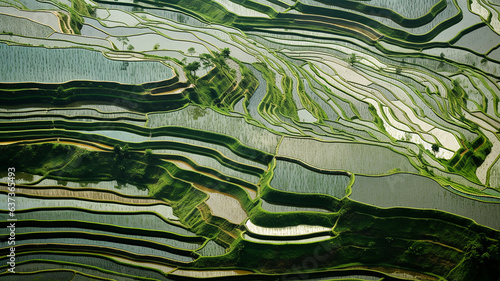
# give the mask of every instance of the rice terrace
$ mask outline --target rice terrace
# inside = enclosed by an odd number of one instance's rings
[[[43,280],[68,281],[100,280],[135,281],[192,280],[373,280],[500,281],[500,0],[0,0],[0,182],[1,244],[0,281]]]

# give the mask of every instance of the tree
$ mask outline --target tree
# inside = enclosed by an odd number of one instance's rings
[[[130,43],[127,48],[127,50],[131,51],[135,49],[134,48]]]
[[[348,61],[351,66],[358,61],[357,57],[355,53],[352,53],[348,59]]]
[[[156,43],[153,48],[154,50],[158,50],[160,46],[160,44],[158,43]]]
[[[230,52],[229,48],[224,48],[221,53],[221,56],[224,58],[229,58]]]
[[[151,149],[146,149],[145,152],[144,156],[147,162],[150,162],[153,156],[153,153]]]
[[[192,55],[196,53],[196,51],[194,47],[190,47],[187,51],[189,55]]]
[[[203,69],[204,67],[205,69],[213,65],[213,61],[212,63],[213,58],[210,54],[206,53],[202,53],[204,54],[200,54],[199,57],[203,65]]]
[[[200,117],[202,117],[206,115],[207,114],[205,110],[203,108],[197,107],[191,107],[188,113],[192,116],[193,120],[196,120]]]
[[[196,61],[194,62],[192,62],[188,64],[185,68],[185,70],[190,72],[193,76],[195,76],[195,72],[199,69],[201,65],[200,66],[200,62]],[[192,73],[193,71],[194,73],[194,74]]]
[[[432,144],[432,148],[431,146],[433,152],[437,153],[439,150],[439,146],[436,144]]]
[[[463,280],[496,280],[500,271],[497,265],[500,261],[499,245],[497,241],[487,238],[482,232],[476,240],[470,242],[464,249],[465,254],[464,265],[471,271],[473,276],[468,276],[469,278]]]

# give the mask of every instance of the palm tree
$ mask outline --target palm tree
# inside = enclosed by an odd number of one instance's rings
[[[222,57],[224,58],[228,58],[230,54],[230,52],[229,48],[224,48],[221,53]]]

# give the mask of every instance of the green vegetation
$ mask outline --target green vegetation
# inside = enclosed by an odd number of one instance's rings
[[[291,84],[291,80],[287,77],[283,78],[282,84],[284,88],[282,93],[276,86],[275,78],[272,71],[264,64],[254,64],[255,68],[261,72],[263,76],[267,83],[267,92],[263,101],[259,106],[259,110],[263,112],[271,112],[277,110],[284,116],[298,120],[297,109],[296,105],[293,102]]]
[[[358,62],[358,57],[357,59],[356,54],[353,53],[349,56],[348,61],[351,66],[352,66],[356,63]]]
[[[480,0],[469,7],[464,1],[361,1],[339,0],[281,1],[234,0],[222,2],[207,0],[135,1],[64,1],[5,1],[0,47],[0,59],[4,67],[0,74],[0,201],[9,202],[13,180],[16,185],[16,275],[2,273],[0,279],[94,280],[189,280],[194,279],[255,280],[372,280],[495,280],[499,278],[499,170],[499,36],[494,23],[480,21],[477,8],[495,16],[494,7]],[[0,268],[7,273],[9,259],[3,258]],[[7,217],[12,210],[0,210]]]
[[[255,79],[248,70],[243,70],[244,76],[242,82],[236,85],[234,73],[231,72],[229,67],[226,62],[230,55],[230,48],[224,48],[220,53],[216,52],[213,54],[204,53],[199,55],[200,61],[194,61],[184,66],[184,70],[187,72],[188,80],[197,85],[189,96],[192,102],[204,106],[214,106],[218,109],[226,111],[231,107],[235,100],[240,99],[244,93],[251,89],[251,85]],[[205,70],[211,67],[213,68],[203,77],[198,78],[196,73],[202,65]]]
[[[201,66],[199,62],[197,61],[190,63],[187,65],[186,65],[184,69],[190,73],[193,77],[194,78],[196,79],[196,75],[195,74],[196,72],[200,67]]]
[[[59,6],[64,8],[65,10],[69,12],[69,21],[72,32],[68,30],[63,30],[64,32],[80,34],[80,31],[83,25],[84,21],[82,16],[95,16],[95,10],[96,8],[82,0],[71,0],[71,8],[62,2],[58,2]],[[68,18],[65,14],[61,14],[62,22],[65,26]]]

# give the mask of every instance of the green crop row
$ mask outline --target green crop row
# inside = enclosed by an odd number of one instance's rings
[[[142,247],[155,249],[166,252],[187,257],[197,257],[198,255],[191,251],[175,248],[168,245],[162,244],[144,239],[137,239],[120,236],[109,235],[87,232],[63,231],[55,232],[52,231],[48,232],[17,233],[16,234],[16,240],[22,241],[25,240],[39,240],[42,244],[44,239],[60,239],[62,240],[67,238],[84,239],[117,243],[125,245],[133,245]],[[24,242],[20,242],[21,245]],[[89,247],[93,246],[87,245]]]
[[[66,220],[49,221],[43,220],[23,220],[22,227],[46,227],[48,226],[56,228],[60,227],[67,228],[73,227],[78,228],[83,228],[91,230],[97,230],[113,232],[118,234],[139,235],[153,237],[161,237],[178,240],[179,241],[194,243],[201,243],[205,241],[204,238],[197,236],[186,236],[170,232],[147,229],[142,229],[119,226],[119,225],[104,224],[84,221]],[[8,223],[7,221],[1,221],[0,226],[7,227]],[[47,208],[43,209],[47,211]]]
[[[69,130],[88,131],[103,130],[110,129],[124,131],[146,137],[151,134],[151,137],[164,136],[171,136],[197,140],[224,146],[239,156],[267,165],[272,157],[270,154],[251,148],[242,144],[236,139],[232,137],[211,132],[182,127],[173,126],[154,128],[147,128],[127,123],[107,122],[74,122],[62,120],[42,120],[40,121],[31,121],[6,123],[0,124],[0,128],[5,132],[0,132],[0,139],[8,140],[22,140],[21,135],[25,138],[29,135],[35,136],[35,130],[60,129]],[[175,146],[184,147],[189,147],[193,145],[185,143],[179,143],[164,141],[152,141],[147,143],[131,143],[130,146],[136,149],[159,148],[161,143],[170,144],[162,148]],[[95,135],[89,138],[101,142],[112,145],[118,144],[124,146],[126,143],[122,141],[109,139],[103,136]],[[250,171],[251,174],[259,175],[264,171],[261,169],[232,161],[231,164],[235,166],[241,166],[244,172]],[[60,135],[80,139],[89,139],[88,135],[77,132],[69,131]],[[59,135],[55,132],[45,132],[39,131],[40,136]],[[6,131],[23,130],[18,132],[14,135],[7,135]],[[216,153],[214,158],[225,158],[220,153]],[[214,149],[208,148],[199,148],[203,151],[214,151]],[[193,148],[189,151],[195,153],[201,153]],[[207,155],[207,152],[201,154]]]
[[[241,240],[232,252],[221,258],[201,258],[205,267],[223,260],[225,265],[256,269],[266,272],[283,272],[291,265],[300,266],[305,258],[326,257],[316,260],[315,272],[322,269],[344,267],[351,265],[377,265],[392,268],[399,268],[438,277],[445,277],[456,268],[462,268],[468,276],[494,276],[498,270],[487,269],[495,259],[485,258],[485,265],[480,265],[478,258],[469,258],[472,247],[481,247],[472,245],[497,245],[500,237],[499,232],[476,224],[470,220],[442,212],[431,210],[418,210],[403,208],[382,209],[344,199],[338,222],[334,230],[339,235],[326,242],[320,242],[303,245],[297,244],[282,245],[274,244],[262,244]],[[474,271],[474,265],[484,269],[483,273]],[[281,259],[275,260],[275,253],[279,253]],[[457,275],[449,280],[461,280]],[[379,262],[382,255],[384,259],[383,264]]]
[[[196,172],[180,170],[173,164],[162,161],[156,156],[126,152],[115,153],[107,152],[86,152],[68,145],[39,144],[20,147],[13,147],[3,148],[11,151],[3,151],[7,158],[13,157],[18,159],[22,159],[22,163],[14,161],[2,161],[2,163],[10,163],[20,170],[36,174],[46,174],[59,179],[73,180],[90,179],[114,179],[140,186],[148,187],[153,197],[164,200],[170,205],[183,224],[188,226],[191,230],[208,237],[215,237],[219,230],[213,225],[223,225],[226,221],[219,221],[215,218],[206,222],[203,215],[197,206],[206,199],[206,194],[194,188],[191,182],[196,182],[205,186],[233,194],[242,201],[247,208],[251,208],[253,203],[248,198],[247,193],[239,187],[227,182],[223,182]],[[80,152],[79,162],[72,161],[70,156]],[[33,156],[37,161],[26,161]]]
[[[129,252],[109,247],[91,247],[88,245],[78,245],[56,244],[48,244],[24,244],[16,245],[16,254],[20,254],[24,252],[40,252],[56,251],[71,252],[78,252],[100,254],[104,255],[109,254],[113,255],[143,262],[149,262],[162,264],[166,264],[177,265],[177,266],[187,264],[158,256],[144,255]],[[6,256],[11,248],[1,248],[0,251],[1,254]],[[197,257],[199,255],[193,252],[193,255]]]
[[[223,174],[219,171],[215,169],[203,166],[198,165],[189,158],[182,155],[170,154],[168,155],[159,155],[160,158],[167,160],[177,160],[185,162],[198,171],[202,173],[207,173],[213,175],[222,180],[230,183],[242,186],[254,190],[258,189],[255,185],[241,179],[233,177],[228,176]]]
[[[23,263],[26,261],[32,261],[49,260],[52,262],[59,261],[70,264],[83,266],[104,272],[118,272],[124,274],[119,277],[131,276],[140,276],[144,278],[148,278],[163,279],[163,274],[159,270],[151,268],[139,266],[134,264],[129,264],[119,261],[117,261],[110,257],[105,255],[99,255],[87,253],[68,253],[52,251],[43,253],[35,252],[31,253],[27,252],[16,255],[16,262]],[[24,273],[19,271],[14,274],[15,277]],[[67,280],[65,279],[55,279],[58,280]],[[6,278],[9,276],[5,276],[2,278]]]
[[[7,106],[24,106],[32,104],[43,105],[50,107],[57,106],[66,106],[77,102],[90,103],[108,103],[124,107],[132,111],[147,112],[163,110],[176,109],[185,106],[189,101],[188,97],[194,90],[190,88],[186,89],[183,93],[159,96],[159,95],[142,94],[134,92],[111,88],[90,87],[88,88],[81,87],[67,88],[58,87],[57,89],[45,89],[39,90],[35,89],[5,90],[0,90],[0,101]]]
[[[69,280],[61,276],[60,270],[68,270],[68,273],[74,272],[73,280],[78,280],[78,278],[87,278],[87,280],[115,280],[117,279],[125,281],[132,281],[139,280],[150,281],[154,279],[145,277],[139,274],[138,276],[135,275],[125,274],[119,271],[112,271],[102,267],[90,266],[83,264],[73,263],[65,261],[55,261],[49,258],[47,259],[38,259],[24,260],[16,263],[16,274],[35,271],[43,274],[49,272],[53,273],[58,272],[54,279],[48,279],[51,280]],[[43,280],[45,276],[35,277]]]
[[[146,90],[154,90],[157,88],[172,86],[178,83],[182,86],[178,88],[187,86],[179,83],[186,83],[184,82],[179,82],[178,75],[166,80],[153,82],[148,82],[143,84],[137,85],[106,81],[83,81],[77,80],[59,84],[51,83],[22,82],[18,83],[0,83],[0,89],[5,90],[39,89],[50,90],[57,90],[59,87],[63,90],[73,88],[97,88],[112,89],[131,92],[142,92]]]
[[[324,2],[330,5],[334,5],[339,7],[356,11],[366,15],[371,15],[383,17],[390,19],[402,27],[418,27],[427,24],[433,20],[436,15],[445,9],[447,5],[446,0],[441,0],[434,5],[428,13],[421,17],[417,18],[406,18],[397,13],[392,10],[385,8],[373,6],[359,2],[344,0],[331,2],[331,1],[320,0],[320,2]],[[359,22],[367,22],[357,15],[353,13],[349,12],[304,4],[299,1],[294,7],[296,9],[302,12],[312,14],[334,17],[339,17]]]
[[[449,161],[447,164],[447,170],[451,172],[458,173],[465,175],[468,179],[477,179],[475,174],[476,170],[484,161],[487,155],[491,152],[492,146],[491,142],[486,138],[480,134],[472,143],[464,142],[465,146],[460,148]]]

